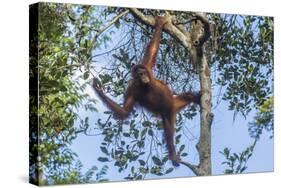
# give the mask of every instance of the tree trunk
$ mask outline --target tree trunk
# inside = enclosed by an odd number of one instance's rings
[[[199,154],[199,160],[200,162],[198,168],[198,175],[202,175],[203,176],[207,175],[211,175],[212,170],[211,169],[211,127],[213,116],[211,112],[211,89],[210,72],[207,61],[205,55],[202,56],[199,73],[201,90],[202,95],[201,98],[200,124],[200,136],[199,141],[196,146],[197,149]]]
[[[211,112],[211,84],[210,71],[209,67],[204,50],[203,46],[204,42],[208,39],[210,35],[209,26],[206,27],[207,22],[206,15],[202,13],[202,20],[193,21],[192,25],[191,34],[192,47],[190,51],[194,67],[199,74],[200,81],[201,101],[200,108],[201,106],[200,115],[200,134],[199,141],[196,146],[199,154],[199,164],[196,169],[196,175],[202,176],[211,175],[212,170],[211,165],[211,127],[213,116]],[[204,27],[205,29],[205,33],[201,31]],[[206,29],[208,28],[208,33],[206,33]]]

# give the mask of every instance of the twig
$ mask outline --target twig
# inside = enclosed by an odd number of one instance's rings
[[[90,53],[91,49],[92,50],[95,43],[98,37],[111,26],[118,20],[122,17],[129,13],[129,10],[127,10],[123,12],[115,17],[103,28],[98,30],[98,31],[95,35],[90,43],[90,47],[87,52],[88,53]]]
[[[197,176],[199,175],[198,171],[198,167],[189,163],[190,162],[180,161],[180,164],[185,165],[187,167]]]
[[[106,26],[102,29],[99,30],[97,34],[99,35],[105,31],[106,30],[118,20],[122,17],[129,13],[129,10],[127,10],[123,12],[115,17],[109,22],[107,26]]]
[[[119,46],[118,46],[120,42],[124,40],[127,36],[129,34],[127,34],[117,43],[118,44],[113,47],[115,48],[110,49],[110,50],[99,54],[93,55],[93,57],[92,58],[104,55],[116,50],[123,47],[124,46],[125,46],[131,41],[128,41],[125,43]]]
[[[178,25],[184,25],[193,21],[197,20],[198,19],[194,17],[192,18],[182,22],[177,22],[177,20],[173,21],[173,24]]]
[[[129,13],[129,10],[127,10],[123,12],[118,15],[111,20],[104,28],[97,30],[97,32],[90,43],[89,48],[87,51],[87,54],[89,54],[93,48],[95,43],[96,43],[97,38],[110,27],[118,20],[122,17]],[[95,77],[95,76],[91,71],[89,67],[87,67],[88,70],[93,77]],[[91,59],[92,59],[91,55],[87,60],[88,61],[84,63],[87,64],[87,62]]]

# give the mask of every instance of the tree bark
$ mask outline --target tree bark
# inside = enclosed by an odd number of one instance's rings
[[[204,47],[203,45],[210,35],[210,27],[205,14],[198,14],[201,20],[194,21],[192,22],[191,37],[192,43],[193,43],[191,51],[192,60],[193,64],[195,64],[194,68],[198,68],[199,76],[200,80],[201,100],[200,108],[201,106],[200,115],[200,134],[199,141],[196,146],[199,154],[199,164],[197,167],[197,174],[201,176],[211,175],[211,126],[213,118],[213,115],[211,111],[211,82],[210,71],[206,57],[204,53]]]
[[[202,95],[201,98],[201,102],[200,123],[200,136],[199,141],[196,146],[197,149],[199,154],[199,164],[198,169],[197,171],[198,175],[204,176],[207,175],[211,175],[212,170],[211,169],[211,126],[213,118],[213,115],[211,111],[211,91],[210,72],[207,61],[205,55],[202,56],[199,73],[201,90]]]

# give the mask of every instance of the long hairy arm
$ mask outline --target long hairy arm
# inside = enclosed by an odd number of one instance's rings
[[[124,103],[123,107],[120,106],[115,102],[105,95],[100,84],[97,79],[94,79],[93,82],[93,87],[96,92],[101,100],[102,100],[109,109],[114,112],[114,117],[118,118],[119,119],[123,119],[127,118],[130,112],[132,111],[135,101],[133,96],[129,95],[125,97]]]
[[[160,42],[162,30],[165,23],[167,23],[168,19],[169,18],[157,16],[155,18],[155,24],[154,26],[155,30],[153,34],[153,36],[149,43],[148,42],[142,61],[141,59],[141,63],[145,65],[150,71],[155,64]]]

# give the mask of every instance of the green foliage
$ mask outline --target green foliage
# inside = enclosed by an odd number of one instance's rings
[[[224,150],[220,152],[225,158],[226,159],[222,164],[227,166],[227,167],[224,172],[226,174],[239,174],[245,172],[245,171],[247,168],[247,162],[250,158],[252,156],[253,152],[256,142],[254,142],[254,144],[250,146],[240,153],[239,154],[235,153],[231,153],[230,149],[229,148],[225,148]]]
[[[218,76],[216,80],[216,83],[225,87],[225,92],[223,95],[223,99],[229,102],[229,110],[233,110],[240,113],[245,116],[253,109],[257,109],[265,100],[272,95],[273,74],[273,18],[269,17],[253,16],[222,15],[217,18],[217,26],[216,30],[217,34],[217,41],[216,55],[213,56],[212,61],[217,67]]]
[[[222,99],[229,102],[229,110],[234,110],[234,121],[237,114],[241,113],[246,119],[249,112],[258,110],[253,122],[249,123],[249,133],[251,137],[255,139],[255,143],[240,154],[234,153],[230,154],[230,151],[227,147],[222,153],[227,159],[222,163],[228,166],[224,173],[228,174],[241,173],[247,169],[246,163],[252,155],[255,144],[264,129],[273,133],[273,57],[273,52],[274,48],[273,39],[273,17],[249,16],[227,15],[214,15],[216,24],[216,33],[214,37],[216,42],[215,50],[216,54],[212,56],[211,61],[216,71],[217,76],[215,80],[217,84],[221,86],[221,91],[224,91]]]
[[[101,145],[100,149],[104,156],[98,158],[99,161],[107,163],[112,162],[117,168],[119,172],[124,172],[128,169],[129,173],[125,178],[131,180],[143,179],[148,174],[152,174],[162,176],[172,172],[174,168],[168,159],[167,152],[161,153],[162,148],[166,147],[164,139],[160,141],[159,138],[161,138],[163,133],[162,127],[154,121],[142,121],[142,124],[137,124],[140,115],[133,112],[134,119],[130,119],[121,123],[122,122],[117,122],[110,118],[111,114],[105,123],[101,120],[98,121],[98,125],[104,136],[104,139]],[[179,147],[179,153],[183,158],[188,154],[184,152],[185,144],[184,144]],[[181,137],[180,129],[178,129],[178,134],[176,138],[179,141]]]
[[[105,182],[109,180],[107,179],[105,179],[104,176],[107,172],[109,167],[105,166],[100,170],[98,172],[98,168],[95,166],[92,167],[84,173],[82,173],[82,170],[83,166],[81,162],[79,161],[78,161],[73,168],[69,169],[66,172],[65,170],[61,176],[52,176],[51,178],[43,180],[44,181],[40,184],[43,185],[58,185],[86,183],[99,182]]]
[[[85,45],[87,39],[76,37],[80,35],[85,37],[90,30],[84,29],[77,31],[75,27],[79,25],[76,21],[75,14],[84,7],[78,5],[68,6],[62,4],[44,3],[40,3],[39,7],[38,54],[38,64],[32,71],[39,70],[39,108],[31,107],[31,112],[38,114],[39,120],[38,131],[39,135],[31,135],[31,137],[37,137],[40,139],[32,146],[30,156],[34,155],[38,152],[39,156],[35,158],[38,160],[32,165],[30,170],[35,173],[36,168],[38,171],[38,181],[40,185],[64,184],[73,183],[84,183],[93,181],[92,176],[97,169],[94,167],[85,174],[81,174],[82,165],[79,161],[77,154],[72,151],[69,147],[78,134],[86,131],[89,126],[87,117],[84,119],[79,116],[78,111],[82,109],[92,111],[96,111],[94,103],[85,92],[87,83],[81,85],[81,79],[88,80],[90,73],[86,71],[83,75],[76,79],[74,77],[79,69],[86,69],[90,67],[85,63],[81,64],[82,60],[86,59],[89,55],[81,46]],[[101,180],[107,169],[102,169],[95,181],[106,181],[106,179]],[[83,12],[78,20],[85,23],[89,17],[85,17]],[[80,127],[74,126],[78,119],[80,120]],[[30,129],[34,131],[35,126]],[[87,10],[88,13],[93,10]],[[73,24],[71,27],[69,21]],[[31,101],[34,100],[31,96]]]
[[[271,133],[271,136],[269,137],[273,138],[274,124],[273,126],[274,114],[274,98],[272,97],[267,100],[263,102],[263,104],[259,107],[259,111],[258,112],[254,118],[254,121],[249,123],[249,127],[248,129],[251,137],[256,138],[254,139],[259,139],[261,134],[262,134],[262,131],[265,130]]]

